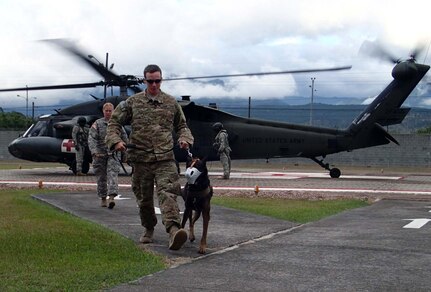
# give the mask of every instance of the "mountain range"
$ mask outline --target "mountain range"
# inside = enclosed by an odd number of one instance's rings
[[[209,98],[190,99],[199,105],[210,105],[215,106],[219,109],[238,116],[248,117],[250,111],[250,117],[254,118],[279,121],[297,124],[309,125],[311,120],[312,125],[331,128],[343,129],[349,126],[352,121],[364,110],[365,105],[357,104],[343,104],[339,105],[322,103],[304,104],[304,98],[298,98],[297,101],[303,104],[291,104],[292,100],[278,99],[250,100],[250,108],[248,99],[232,99],[227,98],[214,100]],[[392,133],[410,133],[431,126],[431,109],[416,107],[412,107],[409,113],[401,124],[388,127]],[[35,107],[34,117],[46,114],[51,114],[55,113],[54,109],[60,109],[71,105],[69,100],[69,103],[43,107]],[[22,107],[14,109],[14,108],[2,109],[5,111],[16,111],[25,114],[26,109]],[[29,115],[31,116],[33,110],[29,109]],[[344,102],[349,101],[346,98]]]

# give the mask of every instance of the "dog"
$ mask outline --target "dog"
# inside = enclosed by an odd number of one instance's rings
[[[182,196],[185,202],[185,209],[182,221],[182,228],[184,228],[188,219],[189,221],[189,239],[192,243],[195,239],[194,228],[194,224],[199,218],[202,213],[203,227],[202,236],[198,252],[205,255],[207,246],[207,235],[210,216],[210,202],[213,195],[213,190],[208,175],[208,170],[206,164],[206,158],[202,159],[196,158],[189,158],[186,163],[186,167],[187,167],[185,175],[187,179],[187,182],[182,191]]]

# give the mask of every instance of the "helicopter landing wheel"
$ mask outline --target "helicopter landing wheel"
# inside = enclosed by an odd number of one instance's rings
[[[341,174],[341,171],[337,168],[332,168],[329,173],[332,179],[333,178],[339,178]]]

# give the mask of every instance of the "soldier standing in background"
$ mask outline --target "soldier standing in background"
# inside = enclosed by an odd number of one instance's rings
[[[108,121],[110,120],[114,107],[112,103],[105,103],[103,107],[103,113],[104,117],[99,119],[94,122],[90,129],[89,137],[88,141],[90,150],[92,154],[94,172],[97,178],[97,194],[100,199],[101,197],[101,206],[110,208],[111,210],[115,205],[114,197],[118,195],[118,175],[120,168],[121,153],[109,151],[105,143]],[[122,139],[127,142],[128,141],[127,134],[122,126],[119,133]],[[109,200],[107,200],[107,196],[109,196]]]
[[[173,133],[177,136],[179,148],[186,149],[195,141],[187,126],[185,117],[180,105],[174,98],[160,90],[162,79],[162,71],[158,65],[148,65],[144,70],[145,83],[147,87],[145,91],[131,96],[127,100],[120,103],[115,110],[109,123],[106,141],[109,148],[122,151],[126,151],[126,145],[119,135],[119,130],[122,125],[131,124],[132,128],[130,140],[137,148],[127,150],[128,161],[133,165],[132,186],[139,208],[141,223],[145,230],[144,234],[140,237],[140,242],[145,244],[153,242],[153,235],[157,220],[154,208],[154,184],[156,184],[157,194],[162,215],[162,219],[166,232],[170,234],[169,249],[174,250],[180,249],[187,239],[187,232],[181,228],[181,219],[177,199],[181,194],[181,188],[173,151],[174,145]]]
[[[213,146],[217,152],[220,157],[220,161],[223,167],[223,179],[229,179],[230,175],[231,167],[231,163],[230,152],[232,151],[229,145],[228,137],[228,133],[224,128],[222,123],[217,122],[212,125],[213,130],[217,133]]]
[[[86,119],[83,117],[79,117],[77,123],[72,130],[72,138],[74,142],[76,152],[75,156],[76,164],[76,175],[80,176],[85,175],[82,168],[83,164],[84,157],[86,149],[88,146],[88,141],[87,143],[88,137],[89,129],[86,123]]]

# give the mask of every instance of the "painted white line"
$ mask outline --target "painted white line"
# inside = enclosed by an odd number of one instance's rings
[[[84,186],[92,186],[96,187],[97,185],[96,183],[76,182],[50,182],[41,180],[42,184],[42,185],[61,186],[69,186],[73,185]],[[39,181],[14,181],[0,180],[0,184],[17,184],[32,185],[39,186]],[[130,189],[131,185],[129,184],[119,184],[119,187],[129,187]]]
[[[244,178],[267,179],[289,179],[312,178],[330,178],[329,173],[325,172],[320,173],[300,172],[258,172],[254,173],[236,172],[232,172],[230,175],[231,178]],[[359,179],[382,180],[399,180],[403,178],[402,176],[382,176],[360,175],[341,175],[339,179]],[[224,174],[220,172],[209,172],[210,177],[213,176],[221,176]]]
[[[403,227],[403,228],[407,228],[418,229],[422,227],[430,221],[431,221],[431,219],[425,218],[418,218],[416,219],[402,219],[405,220],[411,220],[413,221],[404,226]]]
[[[296,191],[317,192],[321,192],[344,193],[375,193],[398,194],[412,194],[431,195],[431,191],[413,190],[389,190],[367,189],[340,189],[318,188],[297,188],[275,187],[263,187],[259,186],[259,191]],[[214,189],[223,190],[244,190],[248,191],[250,190],[254,191],[254,187],[221,187],[213,186]]]
[[[259,191],[267,191],[272,192],[281,191],[304,192],[314,192],[345,193],[366,193],[389,194],[396,194],[419,195],[431,195],[431,191],[419,190],[400,190],[358,189],[350,189],[344,188],[340,189],[322,188],[300,188],[278,187],[265,187],[259,186]],[[228,190],[230,191],[234,190],[243,191],[254,191],[256,187],[250,187],[220,186],[212,186],[216,190]],[[39,188],[39,182],[31,181],[1,181],[0,179],[0,184],[13,184],[20,185],[18,184],[33,185]],[[44,186],[69,186],[72,184],[69,182],[42,182]],[[73,183],[74,185],[79,186],[90,186],[95,187],[98,185],[95,183]],[[119,187],[126,188],[131,188],[131,184],[119,184]]]

